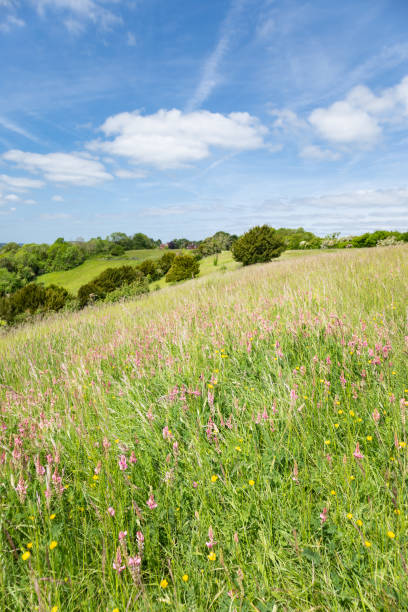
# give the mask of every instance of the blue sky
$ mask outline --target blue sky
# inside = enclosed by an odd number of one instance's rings
[[[105,236],[113,231],[142,232],[164,241],[180,235],[198,240],[221,229],[239,234],[255,224],[305,228],[322,235],[339,230],[344,235],[377,229],[408,229],[408,4],[407,0],[344,0],[340,3],[308,0],[0,0],[0,241],[53,241],[56,237]]]

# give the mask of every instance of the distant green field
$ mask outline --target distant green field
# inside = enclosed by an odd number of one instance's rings
[[[125,265],[136,265],[142,261],[148,259],[158,259],[164,252],[159,249],[152,249],[150,250],[131,250],[126,252],[125,256],[119,258],[109,259],[98,257],[87,260],[82,264],[71,270],[47,273],[38,277],[37,282],[42,283],[46,286],[53,284],[66,288],[71,294],[76,294],[81,286],[92,280],[107,268],[112,267],[119,267]]]

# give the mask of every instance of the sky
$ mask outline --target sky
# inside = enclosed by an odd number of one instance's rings
[[[68,240],[107,235],[114,231],[143,232],[164,242],[178,236],[199,240],[220,230],[241,234],[252,226],[266,223],[274,227],[302,227],[323,236],[336,231],[346,236],[384,228],[408,231],[408,0],[307,0],[0,0],[0,242],[53,242],[59,235]]]

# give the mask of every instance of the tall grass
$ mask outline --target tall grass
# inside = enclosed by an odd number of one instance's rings
[[[345,252],[280,261],[172,286],[138,301],[65,314],[0,336],[0,443],[1,529],[0,608],[4,610],[336,610],[400,610],[408,608],[408,527],[406,417],[408,406],[407,347],[408,251],[402,247]]]

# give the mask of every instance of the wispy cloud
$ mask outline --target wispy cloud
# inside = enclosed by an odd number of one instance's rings
[[[42,141],[23,128],[14,122],[4,117],[0,117],[0,126],[8,130],[18,134],[32,141],[38,143]]]
[[[0,23],[0,31],[7,33],[16,28],[22,27],[26,25],[24,21],[10,14],[11,15],[8,15],[4,21]],[[11,5],[5,5],[7,6],[5,7],[9,6]]]
[[[71,33],[76,34],[80,33],[84,28],[84,23],[90,21],[98,25],[104,29],[109,29],[113,26],[122,23],[122,18],[106,8],[102,5],[106,3],[116,3],[116,0],[31,0],[40,14],[44,14],[48,10],[54,10],[70,16],[63,20],[67,28]]]
[[[232,0],[231,6],[225,19],[221,27],[220,36],[216,45],[209,57],[205,60],[200,81],[193,95],[186,105],[186,110],[190,111],[197,108],[200,108],[203,103],[211,94],[213,90],[221,80],[219,73],[219,66],[227,51],[230,45],[231,40],[236,30],[236,21],[247,0]]]

